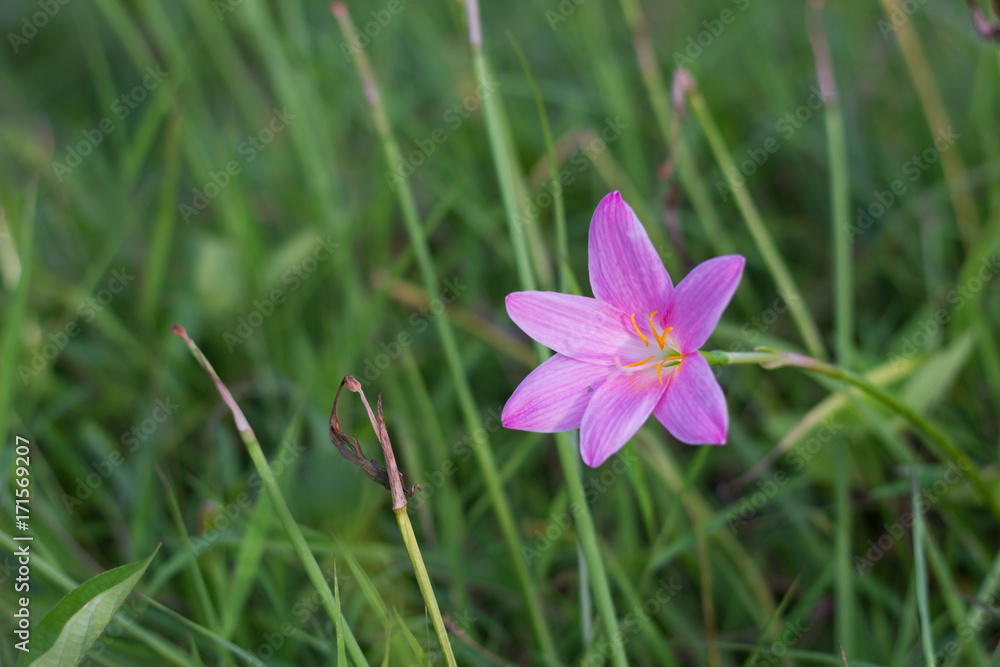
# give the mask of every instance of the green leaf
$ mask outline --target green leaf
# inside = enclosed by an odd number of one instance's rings
[[[32,632],[31,653],[21,654],[26,661],[19,660],[18,664],[27,667],[57,667],[78,664],[100,636],[145,571],[158,549],[142,561],[118,567],[91,578],[73,590],[55,605]]]

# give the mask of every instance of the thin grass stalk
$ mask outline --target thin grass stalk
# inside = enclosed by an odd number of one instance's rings
[[[925,527],[920,506],[920,497],[915,476],[911,477],[913,528],[913,538],[915,577],[918,612],[920,626],[921,644],[927,665],[935,665],[936,661],[933,643],[933,634],[930,617],[928,597],[928,586],[924,538]]]
[[[173,333],[184,340],[192,354],[209,376],[226,405],[232,413],[238,431],[269,495],[280,522],[288,535],[290,542],[319,596],[324,608],[332,622],[336,622],[339,611],[334,595],[290,510],[254,432],[228,389],[219,378],[212,365],[182,327],[175,324],[172,328]],[[360,649],[349,626],[344,622],[343,627],[348,645],[352,650],[351,658],[359,665],[368,665],[367,661]]]
[[[359,382],[355,378],[348,376],[343,380],[349,390],[360,395],[383,451],[392,500],[392,507],[423,598],[445,660],[448,667],[458,667],[453,652],[430,579],[423,560],[421,551],[408,515],[405,491],[388,434],[383,414],[380,394],[377,405],[377,417],[372,411]]]
[[[428,573],[424,563],[418,541],[414,533],[405,505],[402,507],[393,509],[396,519],[422,595],[428,610],[429,615],[446,663],[450,667],[458,667],[453,651]]]
[[[721,218],[705,185],[697,171],[697,166],[682,133],[675,131],[676,118],[671,107],[668,94],[647,29],[648,23],[638,0],[621,0],[623,13],[633,34],[633,43],[641,77],[659,129],[668,150],[674,150],[670,157],[675,161],[679,179],[690,200],[697,219],[702,226],[708,241],[719,254],[735,254],[736,247],[722,223]]]
[[[511,34],[507,34],[526,74],[534,96],[538,110],[548,157],[555,209],[555,220],[560,273],[559,278],[560,291],[576,294],[580,294],[581,290],[570,267],[563,194],[558,175],[558,165],[553,142],[541,94],[533,77],[528,61]],[[588,560],[594,557],[594,553],[588,553],[578,540],[577,546],[580,575],[580,610],[582,637],[585,645],[591,644],[593,632],[591,588]],[[569,445],[559,444],[560,451],[575,452],[578,448],[571,434],[560,434],[556,437],[560,440],[570,440]],[[543,351],[539,356],[540,362],[549,355]],[[578,459],[574,464],[579,470],[580,464]],[[573,465],[567,457],[567,465]]]
[[[838,363],[850,366],[853,352],[854,313],[853,294],[853,267],[848,232],[850,225],[850,180],[846,136],[843,113],[833,68],[832,57],[822,24],[821,13],[825,0],[811,0],[811,8],[808,17],[809,32],[815,58],[818,83],[825,107],[825,124],[829,164],[831,213],[831,238],[834,255],[835,350]]]
[[[844,123],[829,45],[822,24],[822,9],[826,0],[811,0],[807,15],[807,27],[814,56],[817,79],[825,109],[825,121],[829,166],[831,213],[831,239],[833,248],[835,321],[834,356],[840,365],[850,366],[853,353],[853,271],[848,234],[850,202],[850,184]],[[851,541],[852,509],[850,503],[850,449],[846,439],[841,438],[841,446],[836,450],[834,488],[836,527],[834,538],[835,582],[836,599],[835,610],[836,635],[842,646],[846,644],[849,649],[856,649],[854,638],[855,612],[854,569],[851,562]]]
[[[725,142],[703,97],[691,79],[687,91],[689,102],[709,143],[717,161],[730,186],[739,209],[767,268],[785,301],[807,349],[811,355],[820,359],[826,359],[826,352],[818,329],[802,294],[790,273],[747,189],[745,181],[736,179],[738,172]],[[680,70],[679,75],[690,76]]]
[[[906,20],[898,24],[893,23],[899,46],[916,89],[932,136],[951,127],[951,121],[941,94],[912,20]],[[980,230],[980,221],[970,187],[968,175],[960,153],[956,150],[945,150],[940,153],[942,168],[956,218],[957,225],[967,249],[976,241]],[[905,13],[902,0],[881,0],[885,14],[891,18],[894,12]]]
[[[570,266],[564,201],[562,184],[559,178],[559,168],[553,140],[542,97],[528,62],[522,50],[512,35],[508,31],[508,38],[523,68],[534,97],[539,116],[548,158],[549,174],[552,187],[556,236],[556,245],[559,262],[559,289],[563,292],[580,293],[580,288]]]
[[[613,638],[613,630],[617,625],[617,619],[607,575],[600,552],[595,525],[587,503],[581,475],[578,449],[568,433],[558,433],[555,437],[559,457],[570,499],[581,510],[576,522],[580,546],[584,553],[589,576],[592,582],[597,608],[609,638]],[[505,149],[496,101],[492,95],[483,99],[483,109],[495,166],[507,216],[521,288],[527,290],[536,289],[528,261],[524,235],[516,216],[514,184],[511,179],[510,157]],[[487,80],[487,68],[482,48],[482,38],[477,0],[467,0],[466,5],[474,70],[478,80]],[[629,664],[621,642],[612,641],[612,663],[618,667],[624,667]],[[541,361],[548,357],[548,352],[536,346]]]
[[[24,199],[24,208],[22,218],[21,233],[17,239],[17,244],[11,252],[19,263],[19,267],[6,269],[17,278],[13,297],[8,299],[3,312],[6,320],[0,343],[0,433],[7,434],[12,411],[13,399],[15,392],[14,376],[17,366],[17,359],[20,352],[22,327],[27,315],[27,308],[32,268],[35,261],[34,246],[35,220],[37,207],[38,177],[33,177],[30,181]],[[5,455],[7,445],[6,439],[0,445],[0,455]],[[0,204],[0,213],[6,229],[6,213]]]
[[[473,449],[491,502],[494,507],[510,560],[515,572],[538,647],[545,656],[556,656],[555,647],[541,603],[540,598],[519,550],[519,541],[510,505],[505,495],[488,437]],[[360,45],[346,6],[341,2],[333,2],[331,8],[340,25],[344,37],[353,48],[354,60],[381,144],[386,161],[391,167],[402,159],[383,106],[371,65]],[[472,433],[487,433],[474,399],[449,316],[446,311],[433,319],[448,365],[451,376],[467,427]],[[404,222],[414,251],[427,294],[435,294],[439,283],[430,253],[429,245],[420,222],[414,196],[408,182],[402,182],[395,189],[402,210]]]

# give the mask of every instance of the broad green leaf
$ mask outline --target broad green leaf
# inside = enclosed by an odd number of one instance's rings
[[[100,636],[143,574],[158,550],[158,546],[153,553],[142,561],[118,567],[91,578],[73,590],[55,605],[32,632],[30,652],[22,654],[17,664],[26,667],[61,667],[78,664]]]

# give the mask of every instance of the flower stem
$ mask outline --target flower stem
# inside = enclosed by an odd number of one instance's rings
[[[768,370],[786,366],[792,366],[842,381],[861,390],[910,422],[931,446],[941,450],[966,472],[993,516],[1000,521],[1000,505],[972,463],[948,435],[930,421],[885,390],[875,385],[863,376],[832,364],[799,354],[761,348],[754,352],[741,353],[716,350],[701,353],[711,365],[758,364]]]
[[[612,662],[617,667],[628,666],[627,658],[621,643],[613,640],[618,626],[618,618],[615,611],[607,575],[598,544],[596,528],[587,501],[580,471],[580,457],[579,450],[569,432],[563,432],[555,435],[558,453],[572,507],[579,508],[580,512],[575,519],[575,525],[580,546],[584,555],[587,576],[591,579],[597,608],[604,631],[612,646]]]
[[[445,663],[451,667],[457,667],[456,661],[426,567],[422,558],[420,549],[405,506],[393,510],[419,586],[432,621],[433,626],[445,658]]]

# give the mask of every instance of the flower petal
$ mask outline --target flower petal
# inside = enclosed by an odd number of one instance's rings
[[[596,391],[605,381],[612,369],[575,360],[557,353],[532,371],[519,385],[504,407],[501,418],[504,427],[519,430],[549,433],[565,431],[579,428],[585,409]]]
[[[671,280],[645,229],[632,210],[616,191],[605,196],[599,204],[592,218],[589,234],[588,261],[591,285],[594,295],[598,300],[612,305],[627,313],[647,313],[664,310],[673,287]]]
[[[683,354],[693,353],[703,345],[711,334],[739,284],[746,259],[738,254],[713,258],[699,264],[681,281],[673,291],[664,321],[674,329],[672,336],[679,346],[679,351]]]
[[[591,298],[552,292],[528,291],[511,293],[506,299],[507,312],[516,325],[533,339],[557,352],[581,361],[607,366],[614,365],[616,357],[638,358],[646,349],[635,332],[628,328],[632,326],[630,318],[614,307]]]
[[[728,410],[724,394],[707,361],[697,352],[684,357],[679,367],[673,374],[669,385],[653,412],[657,418],[676,439],[687,444],[725,444],[728,430]]]
[[[580,428],[580,444],[582,458],[587,465],[596,468],[624,446],[635,434],[648,418],[668,386],[667,382],[660,383],[653,374],[615,371],[595,393],[584,413]]]

